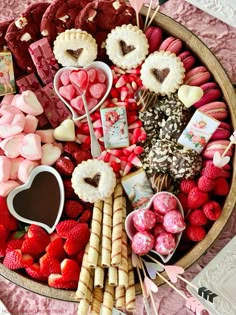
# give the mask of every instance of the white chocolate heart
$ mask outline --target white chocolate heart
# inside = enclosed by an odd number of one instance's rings
[[[75,125],[72,119],[67,119],[63,121],[58,127],[54,129],[54,133],[53,134],[55,139],[59,141],[75,141]]]
[[[202,89],[201,88],[196,86],[183,85],[179,87],[178,93],[178,97],[181,102],[188,108],[201,99],[204,93]]]

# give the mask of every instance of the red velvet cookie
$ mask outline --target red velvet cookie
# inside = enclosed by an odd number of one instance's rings
[[[41,2],[30,5],[25,12],[24,12],[10,24],[6,33],[5,39],[10,50],[14,56],[17,64],[21,69],[27,72],[33,72],[35,68],[32,60],[28,51],[28,48],[31,43],[41,38],[40,29],[39,25],[42,18],[43,14],[48,6],[48,3]]]
[[[59,33],[63,32],[67,29],[74,28],[74,24],[75,20],[81,9],[85,7],[87,3],[92,0],[54,0],[47,9],[44,14],[42,18],[40,29],[42,35],[47,37],[50,42],[54,41]]]
[[[120,26],[124,24],[131,24],[136,25],[136,17],[134,9],[126,4],[120,0],[111,1],[93,1],[85,6],[80,12],[75,21],[75,28],[79,28],[86,31],[91,34],[96,40],[98,44],[99,56],[104,56],[104,52],[101,47],[107,36],[110,31],[117,26]]]

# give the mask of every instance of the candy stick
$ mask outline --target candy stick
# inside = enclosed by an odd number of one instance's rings
[[[146,16],[144,27],[144,30],[146,30],[147,26],[148,18],[149,20],[150,13],[152,6],[152,4],[153,0],[151,0],[149,4],[148,9]]]
[[[91,305],[91,315],[100,315],[101,310],[101,306],[103,299],[103,289],[101,288],[94,288],[93,293],[93,297]]]
[[[126,290],[125,300],[126,304],[126,310],[131,312],[135,310],[135,281],[133,268],[131,254],[131,250],[129,246],[128,263],[128,286]]]
[[[93,272],[91,269],[90,274],[90,278],[88,284],[88,288],[85,297],[80,301],[78,310],[77,315],[84,315],[89,313],[89,307],[92,295],[93,287]]]
[[[98,201],[94,203],[93,212],[92,222],[91,229],[91,233],[89,243],[88,255],[87,259],[89,268],[94,268],[97,266],[99,250],[99,247],[101,235],[102,214],[103,213],[102,208],[103,210],[103,201]]]
[[[146,27],[145,30],[150,26],[157,13],[159,10],[160,6],[158,5],[153,13],[151,18]]]
[[[112,197],[108,198],[104,201],[103,210],[103,214],[102,233],[102,248],[101,259],[101,263],[103,267],[109,267],[111,263],[111,253],[112,243],[111,239],[112,235],[112,228],[111,230],[112,224],[112,204],[113,200]]]
[[[103,288],[104,284],[104,270],[101,265],[101,251],[99,251],[99,253],[98,262],[94,272],[94,287],[97,288]]]
[[[121,256],[122,236],[122,227],[123,207],[123,190],[121,185],[119,182],[115,188],[114,194],[113,211],[113,221],[112,242],[111,264],[113,266],[118,266],[121,262]]]
[[[112,286],[117,286],[118,284],[118,272],[117,267],[111,266],[108,269],[108,284]]]
[[[114,287],[109,285],[107,281],[106,282],[104,292],[103,301],[102,314],[105,315],[111,315],[112,313],[114,297]]]
[[[136,14],[136,19],[138,28],[140,28],[139,19],[139,13],[143,5],[143,0],[129,0],[130,3],[134,10],[135,10]]]
[[[119,286],[115,287],[115,307],[118,309],[123,309],[125,306],[125,293],[126,291],[124,287],[122,286]]]
[[[79,282],[78,283],[78,287],[76,293],[76,298],[79,300],[83,299],[86,295],[88,289],[88,285],[90,277],[90,270],[87,264],[87,259],[89,244],[87,244],[83,258],[81,269]]]

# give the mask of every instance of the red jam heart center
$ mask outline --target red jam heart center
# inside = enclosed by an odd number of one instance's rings
[[[165,68],[161,70],[157,69],[152,69],[152,72],[156,79],[161,83],[163,83],[168,75],[170,71],[170,69],[169,68]]]
[[[13,202],[13,206],[17,214],[26,219],[34,221],[43,223],[50,227],[52,227],[56,221],[60,205],[60,189],[59,184],[55,176],[50,172],[44,171],[37,174],[34,179],[31,186],[27,189],[21,191],[17,193],[14,197]]]

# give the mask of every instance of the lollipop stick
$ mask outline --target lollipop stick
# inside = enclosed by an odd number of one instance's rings
[[[144,28],[144,32],[151,24],[156,15],[159,10],[160,6],[158,5],[155,10],[152,16],[145,29]]]
[[[222,155],[223,158],[227,153],[230,148],[233,144],[234,143],[230,142],[224,151]]]
[[[151,0],[149,4],[148,10],[146,15],[144,27],[144,30],[146,30],[147,25],[150,13],[152,6],[152,4],[153,0]]]

